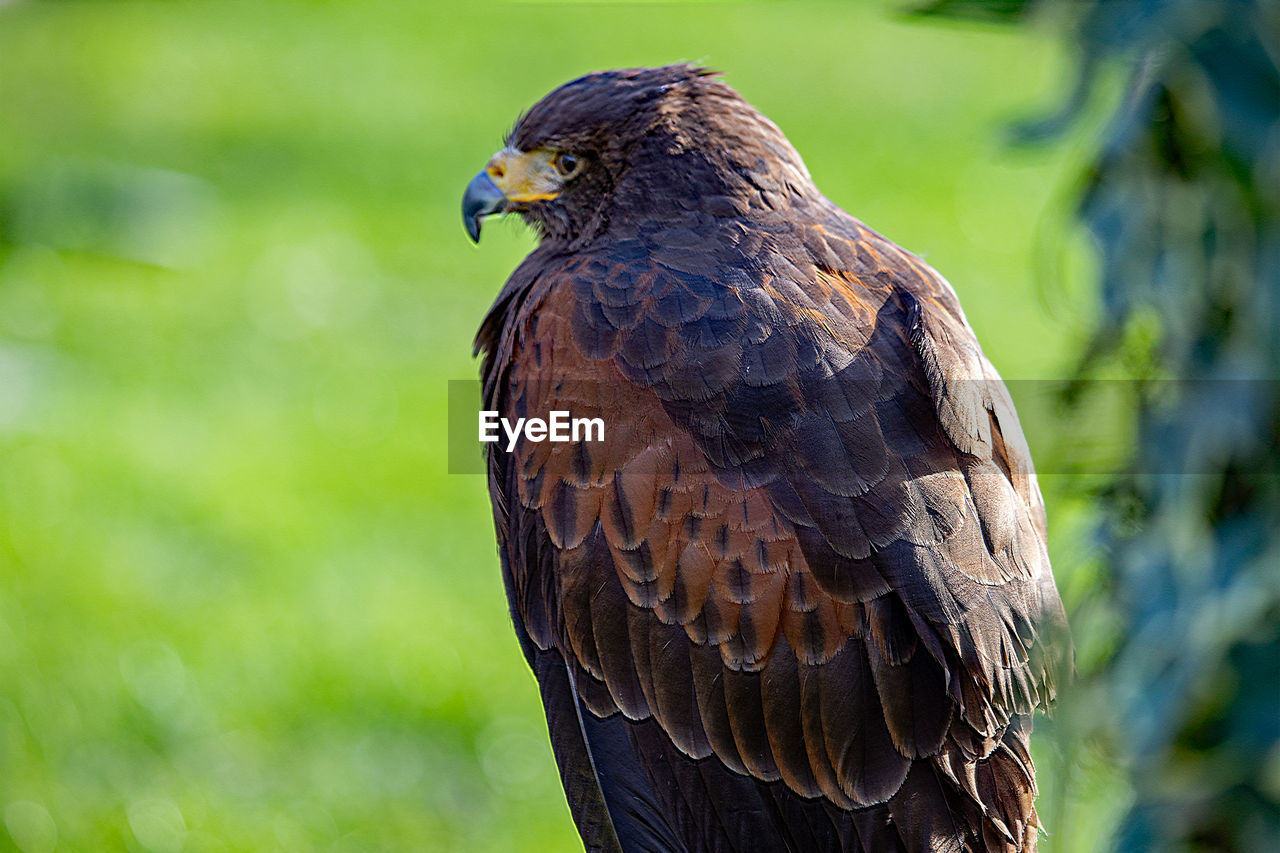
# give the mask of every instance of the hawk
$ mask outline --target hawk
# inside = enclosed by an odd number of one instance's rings
[[[785,135],[711,71],[677,65],[593,73],[555,89],[524,114],[464,194],[463,220],[474,241],[486,215],[517,212],[542,238],[505,284],[478,332],[484,406],[515,422],[560,411],[605,421],[604,436],[573,442],[522,440],[489,448],[487,470],[505,586],[519,643],[536,677],[564,790],[586,849],[594,851],[1028,851],[1036,848],[1035,775],[1028,747],[1032,713],[1050,701],[1065,655],[1064,612],[1050,571],[1044,506],[1013,405],[945,280],[918,258],[871,230],[823,196]]]

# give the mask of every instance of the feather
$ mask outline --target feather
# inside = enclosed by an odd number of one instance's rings
[[[590,740],[584,727],[575,689],[565,664],[554,651],[538,651],[532,662],[533,670],[538,681],[552,745],[560,771],[561,779],[586,849],[592,853],[622,851],[588,745]]]

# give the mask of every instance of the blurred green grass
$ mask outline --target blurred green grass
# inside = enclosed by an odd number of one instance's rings
[[[474,376],[469,343],[480,316],[533,239],[514,222],[489,225],[479,250],[467,243],[458,218],[459,193],[519,112],[559,82],[596,68],[695,60],[712,65],[786,131],[831,199],[939,267],[954,283],[989,354],[1007,378],[1063,377],[1091,322],[1086,253],[1062,232],[1062,198],[1085,154],[1079,145],[1014,151],[999,144],[1004,122],[1051,107],[1071,76],[1068,57],[1048,36],[905,21],[883,4],[587,4],[67,3],[0,6],[0,590],[0,840],[24,850],[564,850],[578,846],[559,787],[532,683],[509,630],[483,478],[446,475],[446,380]],[[1049,851],[1096,850],[1124,796],[1104,757],[1061,737],[1038,741]],[[1047,477],[1057,573],[1068,599],[1096,582],[1084,531],[1087,506]]]

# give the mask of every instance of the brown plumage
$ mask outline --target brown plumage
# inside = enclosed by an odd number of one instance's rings
[[[1035,779],[1028,748],[1032,712],[1049,701],[1065,650],[1063,611],[1049,570],[1043,503],[1012,403],[965,320],[952,288],[922,261],[865,227],[822,196],[784,135],[714,75],[690,66],[590,74],[552,92],[518,121],[504,148],[470,186],[463,207],[474,237],[485,213],[517,211],[543,234],[541,243],[511,276],[479,331],[485,406],[509,417],[545,417],[556,409],[605,420],[603,441],[519,443],[511,453],[491,448],[487,468],[504,574],[517,635],[540,684],[554,750],[575,820],[588,850],[772,851],[1035,850]]]

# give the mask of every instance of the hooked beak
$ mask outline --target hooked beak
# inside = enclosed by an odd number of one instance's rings
[[[553,164],[554,152],[543,148],[527,152],[508,146],[493,155],[483,171],[476,175],[467,186],[462,205],[464,225],[473,242],[478,242],[482,217],[491,214],[527,210],[529,205],[557,198],[563,187],[563,180]]]
[[[494,183],[487,170],[482,170],[468,183],[462,202],[462,215],[467,234],[474,243],[478,243],[480,235],[482,217],[503,211],[507,200],[501,189]]]

